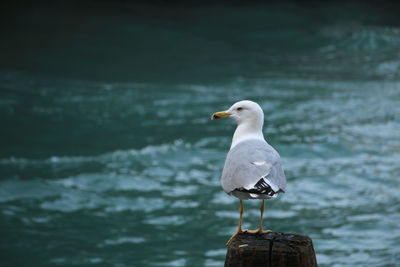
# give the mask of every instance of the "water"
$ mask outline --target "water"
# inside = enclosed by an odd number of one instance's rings
[[[1,42],[0,99],[0,202],[1,266],[222,266],[226,251],[224,243],[236,229],[238,201],[222,192],[219,178],[234,126],[230,120],[209,121],[210,115],[241,99],[251,99],[260,103],[266,113],[265,132],[268,140],[281,154],[288,179],[288,194],[267,203],[265,225],[272,230],[309,235],[313,239],[319,266],[399,266],[400,254],[400,178],[400,122],[400,28],[395,7],[390,5],[344,4],[311,5],[279,4],[240,6],[178,6],[174,8],[104,2],[76,7],[71,4],[20,9],[9,7],[5,16],[9,22],[3,29],[10,37]],[[256,228],[258,219],[258,201],[246,201],[245,228]]]

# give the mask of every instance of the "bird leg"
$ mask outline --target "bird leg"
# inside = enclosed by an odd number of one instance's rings
[[[263,198],[262,203],[260,207],[260,221],[259,226],[257,230],[249,231],[251,233],[256,233],[258,234],[271,232],[271,230],[269,230],[263,231],[263,217],[265,206],[265,201]]]
[[[263,224],[263,217],[265,206],[265,201],[263,198],[262,203],[260,207],[260,222],[258,230],[260,232],[262,232]]]
[[[227,241],[226,245],[229,246],[233,239],[235,237],[239,234],[243,233],[244,232],[241,227],[242,227],[242,218],[244,210],[244,206],[242,201],[240,198],[240,206],[239,210],[240,214],[238,226],[237,232],[231,236],[229,240]]]

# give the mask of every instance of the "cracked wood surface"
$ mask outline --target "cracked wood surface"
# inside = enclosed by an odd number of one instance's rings
[[[313,267],[317,266],[315,253],[311,239],[306,236],[295,234],[289,234],[277,232],[272,232],[261,234],[253,234],[245,232],[236,236],[232,241],[228,247],[225,264],[225,267],[299,267]]]

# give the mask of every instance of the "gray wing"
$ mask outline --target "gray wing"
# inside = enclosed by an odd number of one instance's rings
[[[230,193],[236,190],[244,190],[251,193],[263,194],[265,193],[274,195],[273,194],[286,190],[286,178],[281,163],[280,157],[277,151],[267,143],[260,140],[248,140],[240,143],[230,150],[227,156],[222,174],[221,181],[222,186],[225,192]]]

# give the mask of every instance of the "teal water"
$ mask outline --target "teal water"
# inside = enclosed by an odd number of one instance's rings
[[[313,239],[319,266],[399,266],[400,258],[400,23],[396,5],[348,4],[279,4],[239,6],[217,5],[164,7],[100,2],[96,4],[65,4],[21,8],[9,7],[4,13],[3,26],[4,38],[0,44],[0,236],[0,266],[223,266],[226,249],[224,243],[236,229],[238,201],[222,192],[219,178],[234,128],[233,122],[227,120],[209,121],[210,115],[241,99],[251,99],[260,103],[266,113],[265,134],[268,140],[281,154],[288,179],[288,191],[281,198],[267,202],[265,226],[273,230],[308,235]],[[246,201],[245,228],[257,228],[258,201]]]

